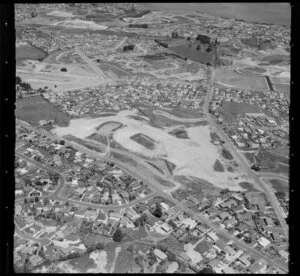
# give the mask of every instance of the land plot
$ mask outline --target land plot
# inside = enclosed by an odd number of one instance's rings
[[[47,54],[41,50],[35,47],[28,45],[21,45],[23,46],[16,47],[16,64],[19,65],[21,64],[23,60],[29,60],[27,59],[33,60],[37,60],[41,61],[48,56],[47,55]]]
[[[157,181],[163,186],[170,188],[175,187],[175,185],[171,182],[166,180],[161,177],[154,175],[156,176],[154,176]]]
[[[233,156],[231,154],[227,149],[223,148],[222,151],[222,155],[225,159],[229,160],[233,160]]]
[[[258,191],[254,188],[253,184],[246,182],[242,182],[238,184],[240,185],[240,186],[245,189],[249,191]]]
[[[216,80],[226,85],[228,85],[240,88],[245,88],[263,90],[268,90],[268,87],[264,77],[260,76],[248,76],[240,74],[234,71],[230,68],[224,67],[220,67],[216,72]]]
[[[168,133],[180,139],[187,139],[189,138],[185,129],[183,129],[180,127],[181,128],[177,128],[169,132]]]
[[[30,123],[34,125],[39,125],[39,120],[54,120],[55,124],[62,126],[69,126],[69,116],[60,110],[54,105],[43,98],[42,96],[38,95],[39,96],[28,97],[20,99],[17,99],[16,106],[16,117],[22,120]]]
[[[217,172],[224,172],[225,170],[223,164],[217,159],[213,167],[213,169]]]
[[[174,180],[177,181],[183,185],[183,188],[179,188],[174,192],[172,192],[172,196],[178,200],[182,200],[188,197],[189,196],[197,194],[197,197],[201,199],[201,198],[208,197],[219,194],[219,193],[221,189],[206,181],[202,179],[195,177],[189,177],[183,176],[179,175],[181,176],[174,176]]]
[[[246,67],[248,68],[243,68],[243,70],[251,73],[256,73],[261,74],[266,72],[266,69],[259,67]]]
[[[136,142],[140,144],[146,148],[152,150],[155,148],[155,141],[149,137],[141,133],[137,133],[139,134],[135,134],[129,138]]]
[[[227,101],[223,101],[222,103],[222,107],[220,111],[223,115],[224,116],[226,121],[231,121],[237,118],[239,114],[252,113],[262,113],[260,109],[256,106],[251,104],[246,103],[242,103]]]
[[[199,44],[198,42],[191,43],[191,47],[190,48],[188,43],[187,43],[183,45],[175,46],[170,46],[168,49],[172,51],[174,53],[182,57],[182,58],[186,58],[195,62],[204,63],[204,64],[211,63],[213,59],[214,55],[213,51],[207,52],[204,50],[196,50]],[[204,45],[200,47],[203,49]]]
[[[273,188],[278,192],[281,192],[288,193],[289,189],[289,183],[287,182],[282,181],[278,179],[271,179],[269,182],[271,183]]]
[[[127,250],[127,246],[125,245],[123,245],[121,251],[118,256],[116,261],[115,266],[114,273],[128,273],[128,272],[132,266],[134,259],[133,260],[133,255],[128,251]]]
[[[179,242],[176,238],[171,235],[167,238],[159,241],[157,244],[158,246],[161,245],[161,246],[166,247],[172,252],[176,254],[177,252],[177,254],[181,253],[184,249],[184,245]]]

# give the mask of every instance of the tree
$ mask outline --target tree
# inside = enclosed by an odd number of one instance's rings
[[[115,232],[112,237],[115,242],[120,242],[122,240],[123,236],[123,234],[120,228],[118,228]]]
[[[208,266],[206,267],[200,271],[199,272],[198,274],[215,274],[215,273],[210,266]]]
[[[49,202],[50,202],[48,198],[45,198],[44,200],[44,204],[45,206],[49,204]]]
[[[196,49],[198,52],[201,48],[201,46],[199,44]]]
[[[35,202],[38,202],[39,200],[37,196],[35,198]]]
[[[153,213],[153,215],[159,218],[162,216],[162,212],[161,205],[158,203],[156,203],[156,207]]]
[[[18,76],[16,76],[16,84],[18,84],[22,83],[22,81],[20,77]]]
[[[26,198],[24,200],[24,204],[27,204],[28,202]]]

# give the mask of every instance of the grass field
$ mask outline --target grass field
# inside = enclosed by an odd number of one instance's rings
[[[55,124],[62,126],[69,126],[69,116],[60,110],[55,106],[51,103],[45,100],[42,96],[38,95],[39,96],[28,97],[20,99],[17,99],[16,104],[16,117],[31,124],[35,125],[39,125],[39,120],[54,120]]]
[[[149,137],[141,133],[137,133],[139,134],[135,134],[129,138],[136,142],[140,144],[146,148],[151,150],[154,149],[155,145],[154,143],[155,141]]]
[[[240,186],[245,189],[249,191],[255,191],[256,190],[253,186],[253,185],[247,182],[243,182],[239,183]]]
[[[40,50],[34,47],[27,45],[21,45],[23,46],[16,47],[16,64],[19,65],[20,65],[22,61],[29,59],[34,60],[38,60],[40,61],[47,57],[47,54]]]
[[[186,57],[188,59],[197,62],[206,64],[208,63],[212,63],[213,58],[214,54],[213,53],[213,49],[212,51],[208,53],[204,51],[201,50],[197,51],[196,49],[199,44],[199,42],[193,42],[189,48],[189,42],[185,42],[185,44],[176,46],[169,46],[168,50],[170,50],[174,53],[184,58]],[[201,45],[202,50],[203,49],[204,45]]]
[[[176,254],[176,253],[178,254],[184,250],[184,245],[179,242],[175,237],[171,236],[169,236],[169,237],[158,242],[157,245],[161,245],[165,246],[171,251]]]
[[[122,248],[121,252],[120,252],[116,261],[115,266],[114,273],[127,273],[130,269],[132,266],[132,262],[134,261],[132,253],[131,253],[125,249],[128,247],[124,245]]]
[[[228,85],[240,88],[245,88],[263,90],[268,90],[268,87],[264,77],[258,76],[248,76],[239,74],[233,71],[231,68],[221,67],[216,72],[216,80]]]
[[[235,119],[236,119],[239,114],[252,113],[261,113],[260,109],[254,105],[253,105],[246,103],[240,103],[228,101],[224,101],[223,100],[221,109],[220,111],[223,115],[225,120],[227,121],[231,121]]]
[[[111,155],[115,158],[123,162],[128,163],[133,166],[137,166],[138,165],[133,159],[129,158],[124,155],[114,152],[111,152]]]
[[[150,162],[146,162],[157,170],[162,174],[164,173],[163,170],[154,164]]]
[[[282,181],[278,179],[273,179],[269,181],[272,185],[273,188],[278,192],[282,192],[287,193],[289,190],[289,184],[286,182]]]
[[[205,197],[209,197],[214,195],[219,194],[220,191],[221,190],[212,184],[202,179],[195,177],[189,177],[183,176],[179,175],[181,176],[174,176],[174,180],[177,181],[183,185],[183,187],[178,189],[174,192],[172,192],[172,196],[178,200],[181,200],[185,199],[189,196],[193,195],[197,195],[197,198],[201,199]]]
[[[174,188],[174,184],[171,183],[171,182],[164,179],[160,177],[155,175],[156,176],[154,176],[157,181],[163,186],[172,188],[173,186]]]
[[[213,167],[216,172],[224,172],[225,170],[223,164],[217,159]]]

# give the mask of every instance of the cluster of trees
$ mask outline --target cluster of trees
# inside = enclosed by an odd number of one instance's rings
[[[129,26],[127,27],[132,28],[148,28],[148,24],[129,24]]]
[[[134,221],[134,225],[137,227],[140,226],[144,226],[146,224],[147,218],[146,214],[142,214],[141,216]]]
[[[17,84],[25,90],[32,90],[32,86],[31,88],[30,84],[23,82],[21,78],[18,76],[16,76],[16,84]]]
[[[96,250],[100,250],[104,249],[104,245],[101,243],[96,243],[98,244],[94,244],[87,247],[87,253],[90,253]]]
[[[156,217],[160,218],[162,215],[162,209],[160,204],[158,203],[156,203],[156,206],[152,214]]]
[[[120,228],[118,228],[115,232],[112,237],[113,239],[113,241],[118,242],[120,242],[123,238],[123,234]]]
[[[65,72],[67,72],[67,68],[63,67],[63,69],[62,67],[60,71]]]
[[[134,49],[134,45],[132,43],[131,45],[127,45],[123,47],[123,51],[127,51],[132,50]]]
[[[168,48],[168,44],[157,39],[154,39],[155,42],[162,46],[166,48]]]
[[[179,38],[179,37],[178,33],[174,31],[175,32],[172,32],[171,36],[173,36],[171,37],[175,39]]]
[[[196,39],[197,40],[204,44],[209,44],[210,42],[210,37],[203,35],[199,34]]]
[[[61,256],[59,259],[59,261],[65,261],[80,257],[80,253],[78,252],[75,252],[71,253],[65,256]]]

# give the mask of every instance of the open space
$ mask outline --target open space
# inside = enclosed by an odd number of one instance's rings
[[[16,49],[16,64],[19,65],[23,62],[22,61],[30,59],[31,60],[37,60],[41,61],[48,56],[47,55],[47,54],[41,50],[35,47],[28,45],[23,45],[21,46],[17,46]]]
[[[71,120],[69,127],[59,127],[53,130],[57,135],[62,136],[71,134],[79,138],[84,138],[94,133],[96,128],[102,123],[110,121],[117,121],[125,126],[114,131],[113,135],[113,139],[119,144],[127,150],[143,155],[150,158],[165,158],[177,167],[173,170],[173,175],[184,175],[202,178],[210,182],[219,187],[229,187],[232,189],[240,189],[239,182],[249,179],[241,172],[237,171],[234,174],[229,172],[216,172],[213,168],[214,163],[220,155],[217,148],[211,143],[209,126],[201,126],[186,128],[189,139],[179,139],[169,134],[167,130],[156,128],[143,121],[137,121],[128,116],[136,114],[137,110],[120,111],[116,116],[111,116],[96,118],[84,118]],[[150,150],[129,138],[140,133],[155,141],[155,147]]]
[[[268,87],[265,78],[261,76],[255,76],[243,75],[235,72],[230,68],[224,67],[220,67],[216,72],[216,81],[220,82],[222,84],[234,87],[243,88],[255,89],[260,90],[268,90]]]
[[[67,126],[69,123],[69,116],[63,112],[58,109],[57,107],[46,100],[42,96],[34,96],[21,99],[18,99],[16,103],[16,117],[22,120],[34,125],[39,125],[40,120],[54,120],[54,124],[61,126]]]

